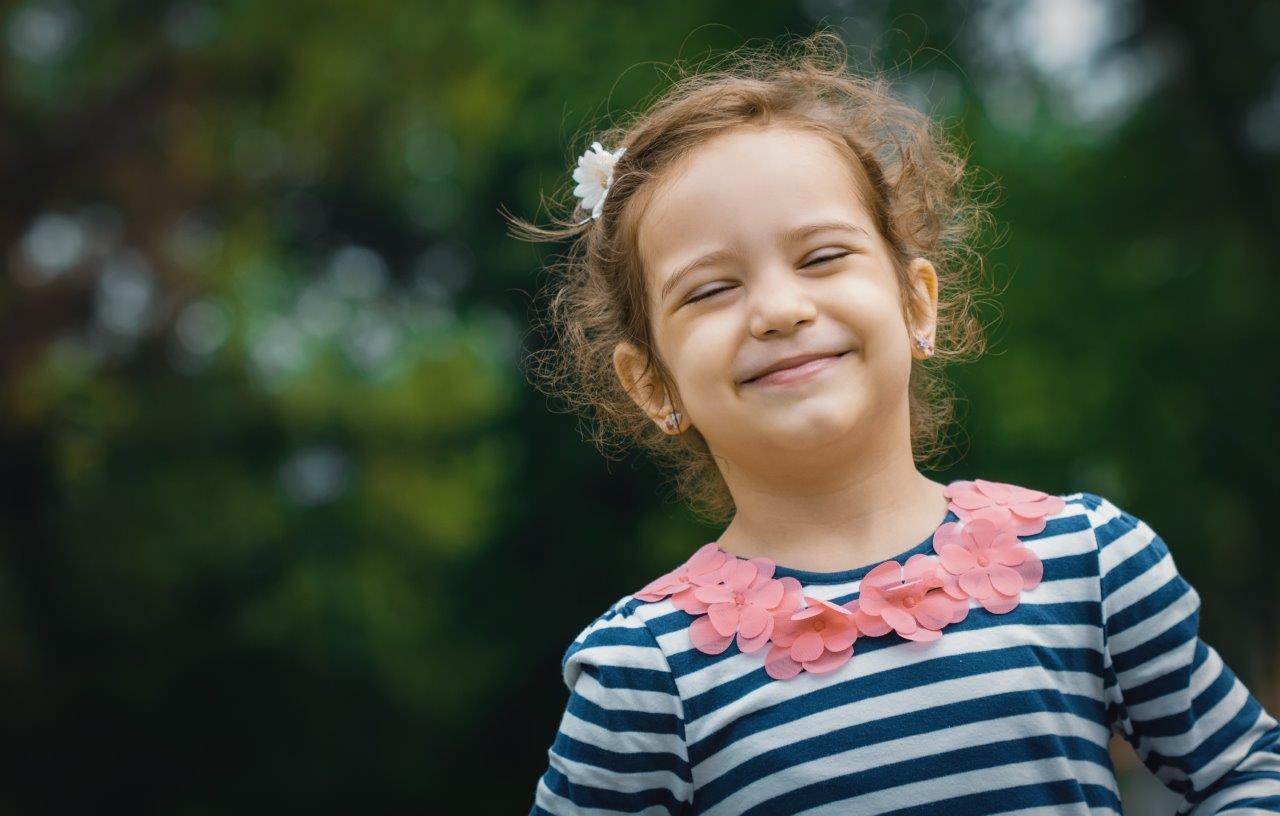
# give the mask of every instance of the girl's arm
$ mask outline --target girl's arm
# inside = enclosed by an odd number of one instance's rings
[[[556,737],[548,752],[549,766],[538,782],[532,816],[551,814],[576,814],[588,809],[601,813],[680,813],[692,799],[692,782],[684,736],[683,707],[668,662],[650,630],[640,618],[630,613],[624,600],[584,629],[567,649],[562,663],[563,675],[570,694]]]
[[[1280,813],[1280,727],[1212,648],[1198,637],[1200,596],[1179,573],[1164,541],[1146,523],[1098,496],[1092,524],[1097,539],[1103,619],[1105,693],[1112,731],[1122,734],[1165,786],[1184,797],[1178,813],[1213,814],[1231,812]]]

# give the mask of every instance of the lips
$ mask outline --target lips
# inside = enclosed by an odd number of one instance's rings
[[[817,353],[796,356],[782,360],[767,367],[753,377],[742,381],[743,385],[756,382],[770,375],[781,375],[770,378],[770,381],[786,379],[786,372],[795,372],[800,369],[811,369],[820,370],[825,364],[813,365],[817,361],[829,361],[841,357],[846,354],[848,350],[839,352]]]

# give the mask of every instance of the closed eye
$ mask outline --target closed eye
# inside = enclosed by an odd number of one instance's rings
[[[846,252],[816,258],[800,268],[806,268],[845,257],[854,253],[851,250]],[[734,287],[730,286],[726,286],[707,291],[700,295],[691,298],[685,301],[685,304],[695,303],[723,292],[728,291]]]
[[[733,288],[734,287],[729,286],[713,289],[686,301],[686,304],[697,302]]]
[[[853,254],[850,250],[846,252],[820,257],[808,263],[803,265],[803,268],[816,265],[824,262],[834,260],[845,257],[848,255]]]

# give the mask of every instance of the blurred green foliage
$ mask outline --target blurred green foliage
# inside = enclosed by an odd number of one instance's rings
[[[1156,527],[1206,601],[1201,632],[1275,710],[1279,556],[1264,532],[1275,490],[1276,323],[1268,293],[1280,261],[1280,49],[1280,3],[856,3],[816,0],[799,3],[234,2],[114,3],[26,0],[4,9],[0,152],[3,342],[3,548],[0,552],[0,684],[16,758],[7,765],[0,808],[17,814],[124,805],[143,813],[527,810],[565,699],[558,662],[571,637],[604,608],[718,533],[664,500],[662,478],[646,462],[605,463],[522,378],[519,354],[543,341],[526,330],[548,251],[506,237],[498,205],[537,220],[541,195],[561,193],[596,124],[640,105],[670,78],[663,64],[831,22],[847,34],[855,64],[875,56],[911,98],[940,116],[1005,190],[997,215],[1008,234],[990,256],[1006,283],[989,358],[954,375],[965,400],[954,465],[936,479],[976,476],[1106,495]]]

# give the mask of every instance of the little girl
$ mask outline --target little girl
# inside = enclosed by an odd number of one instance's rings
[[[990,479],[933,482],[916,465],[934,453],[951,408],[937,365],[981,351],[971,274],[982,265],[972,246],[987,211],[964,186],[964,163],[931,120],[893,97],[883,79],[849,74],[839,39],[819,31],[796,58],[754,54],[734,69],[688,76],[634,121],[592,145],[573,174],[581,210],[552,231],[516,221],[522,238],[574,238],[551,313],[560,346],[543,371],[591,411],[602,433],[634,441],[670,465],[689,504],[728,524],[719,538],[612,605],[574,638],[561,664],[570,695],[532,813],[758,814],[1121,813],[1108,742],[1122,733],[1164,785],[1181,796],[1180,813],[1280,813],[1280,727],[1198,634],[1199,595],[1179,574],[1164,540],[1143,521],[1094,493],[1054,494]]]

